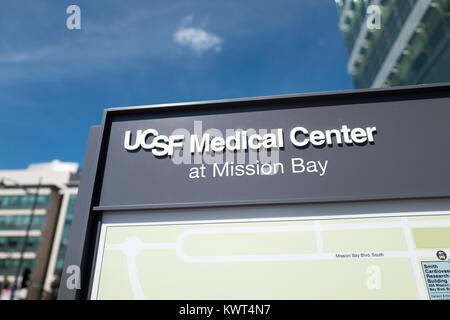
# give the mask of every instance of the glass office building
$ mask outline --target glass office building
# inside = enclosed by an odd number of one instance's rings
[[[69,196],[67,208],[65,211],[65,215],[63,228],[61,238],[59,245],[57,257],[53,273],[55,277],[59,277],[63,269],[65,253],[67,248],[69,237],[70,226],[71,226],[75,209],[75,205],[77,197],[77,194],[70,194]]]
[[[0,192],[0,282],[2,290],[1,299],[8,299],[11,295],[11,290],[17,273],[19,275],[15,299],[36,298],[42,298],[48,295],[52,288],[52,283],[59,278],[61,271],[76,199],[78,184],[78,164],[71,164],[55,161],[47,164],[30,165],[27,170],[0,170],[0,179],[1,183]],[[32,286],[39,289],[32,293],[29,289]],[[41,185],[37,182],[41,178]]]
[[[380,87],[402,85],[444,82],[450,81],[450,0],[336,0],[340,18],[340,28],[344,35],[349,54],[348,71],[352,76],[356,88]],[[375,25],[366,24],[368,19],[372,19],[378,13],[381,21],[378,29]],[[367,10],[373,4],[378,11]]]

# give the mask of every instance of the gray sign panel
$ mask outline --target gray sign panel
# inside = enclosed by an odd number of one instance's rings
[[[390,101],[350,102],[338,105],[330,104],[304,107],[301,101],[268,106],[262,101],[256,100],[245,108],[225,108],[197,109],[190,106],[184,110],[144,109],[137,115],[130,116],[126,113],[111,119],[107,137],[107,145],[98,209],[139,208],[166,206],[194,206],[257,203],[310,202],[440,196],[450,196],[450,98],[444,97],[419,99],[397,99]],[[193,135],[201,124],[203,134],[209,129],[215,129],[225,133],[227,129],[260,130],[282,129],[284,145],[279,152],[277,174],[267,175],[220,175],[217,170],[223,170],[223,166],[205,163],[204,178],[189,177],[201,165],[192,163],[175,164],[171,157],[157,157],[149,150],[127,151],[124,146],[125,132],[129,131],[134,135],[138,130],[155,129],[160,134],[169,136],[181,128]],[[334,135],[331,145],[296,147],[291,143],[290,133],[293,128],[301,126],[310,131],[341,130],[344,125],[351,129],[377,127],[371,143],[338,144]],[[306,137],[299,132],[298,141]],[[229,160],[229,173],[232,165]]]
[[[61,283],[74,283],[72,266],[79,266],[82,276],[81,287],[60,286],[58,299],[84,299],[89,297],[102,215],[102,210],[120,210],[173,207],[178,209],[193,206],[319,202],[380,199],[409,199],[406,207],[404,201],[381,201],[376,205],[369,201],[354,203],[331,203],[325,207],[312,204],[301,208],[299,215],[322,215],[324,208],[332,214],[350,212],[405,212],[416,205],[416,210],[446,210],[450,193],[450,84],[400,88],[361,90],[346,92],[230,100],[116,109],[107,110],[103,125],[91,129],[69,243]],[[204,178],[193,178],[188,174],[201,164],[175,164],[169,157],[155,157],[151,150],[140,149],[131,151],[125,149],[124,140],[126,131],[136,134],[137,130],[155,129],[160,134],[170,135],[177,129],[184,129],[191,134],[199,120],[203,131],[213,128],[222,132],[226,129],[282,129],[284,145],[280,151],[278,161],[284,165],[284,173],[273,175],[251,175],[220,177],[212,177],[210,164]],[[310,130],[341,129],[343,125],[353,128],[376,128],[372,143],[338,144],[296,148],[290,141],[290,129],[301,126]],[[324,163],[328,160],[325,172],[293,172],[290,163],[293,158]],[[269,209],[262,206],[239,208],[237,213],[246,217],[246,209],[254,212]],[[443,197],[440,201],[416,199],[415,198]],[[155,210],[157,215],[168,214],[167,210]],[[222,208],[213,212],[220,217]],[[211,211],[199,210],[202,215]]]

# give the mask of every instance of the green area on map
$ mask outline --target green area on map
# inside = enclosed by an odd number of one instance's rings
[[[429,299],[428,293],[421,265],[422,261],[436,260],[436,250],[450,251],[450,216],[446,215],[419,217],[394,217],[308,221],[274,221],[221,223],[111,226],[107,226],[96,295],[98,299],[394,299]]]

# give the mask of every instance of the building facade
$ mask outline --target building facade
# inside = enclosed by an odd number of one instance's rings
[[[0,279],[2,291],[1,299],[9,299],[11,295],[16,276],[18,274],[17,285],[14,295],[14,299],[35,299],[52,298],[52,291],[57,284],[62,268],[69,230],[72,218],[78,186],[78,163],[64,163],[56,160],[49,163],[33,164],[24,170],[0,170]],[[24,241],[28,237],[25,247]]]
[[[348,71],[352,77],[356,88],[380,87],[401,85],[446,82],[450,80],[450,0],[336,0],[340,18],[340,28],[344,35],[349,54]],[[376,5],[379,10],[380,28],[369,28],[366,22],[369,17],[367,10],[370,5]]]

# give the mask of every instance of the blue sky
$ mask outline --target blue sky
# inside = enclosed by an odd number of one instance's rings
[[[109,107],[153,104],[157,103],[256,96],[289,93],[338,90],[352,88],[351,80],[346,71],[347,53],[343,37],[339,31],[337,10],[333,0],[229,0],[225,1],[205,0],[160,1],[116,0],[75,1],[1,0],[0,8],[0,169],[24,168],[30,163],[54,159],[82,162],[89,126],[101,123],[103,109]],[[81,7],[81,30],[67,30],[66,25],[66,9],[71,3]]]

